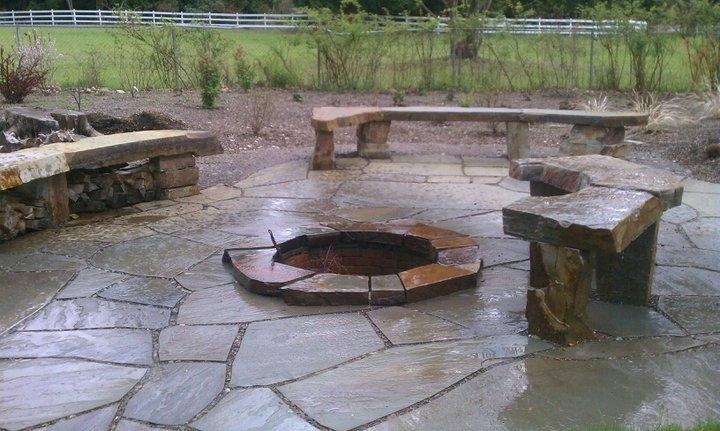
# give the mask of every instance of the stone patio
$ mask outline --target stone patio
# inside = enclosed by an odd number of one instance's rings
[[[434,430],[496,429],[521,430],[585,429],[596,425],[621,424],[646,428],[666,423],[686,425],[720,417],[720,185],[687,179],[684,204],[662,215],[652,308],[591,301],[588,320],[600,332],[599,340],[565,348],[526,335],[525,304],[529,263],[527,243],[503,235],[501,207],[528,195],[528,184],[505,177],[508,168],[504,160],[443,156],[403,156],[385,162],[340,157],[337,171],[308,171],[307,162],[292,162],[261,171],[232,186],[216,185],[191,198],[137,204],[135,213],[101,222],[40,232],[0,245],[0,339],[0,428],[59,430],[309,430],[313,429]],[[256,295],[236,286],[230,269],[221,262],[223,248],[272,247],[267,231],[271,229],[279,243],[305,233],[324,232],[324,224],[352,222],[423,223],[469,235],[478,243],[485,266],[478,287],[401,306],[291,306],[280,298]]]

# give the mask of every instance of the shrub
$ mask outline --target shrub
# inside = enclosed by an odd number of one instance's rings
[[[36,56],[34,57],[22,52],[7,52],[0,46],[0,92],[8,103],[20,103],[30,94],[36,89],[43,85],[49,73],[49,71],[43,63],[41,58]]]
[[[209,109],[214,108],[220,92],[221,76],[221,70],[215,59],[203,54],[198,61],[198,70],[201,98],[203,107]]]
[[[632,110],[648,114],[648,123],[644,129],[649,132],[656,132],[675,127],[690,124],[694,121],[678,98],[663,100],[651,93],[645,94],[634,92],[632,104]]]
[[[55,69],[55,64],[60,55],[57,50],[55,45],[55,41],[49,37],[43,35],[34,29],[24,34],[25,38],[18,47],[19,54],[25,56],[29,62],[37,62],[41,68],[46,69],[48,72],[41,86],[46,86],[51,79]]]
[[[236,48],[234,55],[235,65],[235,78],[238,84],[244,91],[248,91],[253,85],[255,78],[255,72],[242,47],[238,45]]]
[[[603,112],[609,110],[609,101],[607,96],[601,94],[592,98],[581,104],[581,109],[586,111],[595,112]]]
[[[249,125],[253,134],[256,136],[260,135],[267,124],[268,120],[272,117],[274,110],[274,106],[271,94],[264,92],[255,91],[249,93],[249,103],[248,107]]]
[[[82,87],[99,87],[103,84],[102,77],[102,72],[105,68],[106,58],[105,54],[99,49],[90,49],[82,56],[75,58],[80,70],[77,79],[77,86]],[[123,65],[124,69],[128,65]]]

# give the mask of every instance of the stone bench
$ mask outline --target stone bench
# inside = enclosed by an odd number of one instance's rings
[[[512,160],[529,156],[529,123],[554,123],[573,124],[569,139],[561,146],[561,152],[568,155],[603,154],[624,157],[627,152],[627,145],[623,143],[626,127],[647,124],[647,114],[624,112],[594,112],[563,110],[494,108],[426,107],[322,107],[313,109],[311,124],[316,133],[316,144],[313,156],[313,169],[332,169],[334,165],[334,131],[341,127],[357,126],[357,147],[359,156],[370,158],[389,158],[388,135],[391,121],[443,121],[504,122],[507,128],[507,156]]]
[[[659,220],[664,210],[681,204],[683,189],[678,178],[667,172],[603,155],[518,160],[511,164],[510,177],[530,182],[531,197],[519,200],[503,209],[503,224],[505,233],[530,241],[530,278],[526,312],[530,333],[564,344],[595,338],[587,322],[586,309],[592,285],[600,300],[644,306],[649,304],[653,275]]]
[[[23,212],[32,211],[48,211],[46,226],[31,223],[27,228],[36,229],[61,225],[69,218],[72,197],[83,193],[84,183],[100,177],[105,182],[126,174],[129,181],[144,181],[151,186],[146,190],[145,200],[183,197],[197,193],[198,170],[195,164],[195,157],[222,153],[222,146],[210,132],[177,130],[160,130],[156,131],[143,131],[90,137],[74,142],[57,143],[0,154],[0,203],[11,202]],[[97,170],[149,159],[148,164],[121,171],[104,172]],[[96,184],[89,183],[92,189],[87,192],[92,194],[100,187]],[[0,239],[10,236],[0,231]],[[28,202],[18,204],[17,198]]]

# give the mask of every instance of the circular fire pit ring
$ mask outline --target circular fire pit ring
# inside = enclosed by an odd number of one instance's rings
[[[478,246],[472,238],[454,231],[423,224],[405,225],[370,223],[327,224],[328,232],[302,234],[269,248],[261,249],[226,249],[223,260],[230,264],[240,285],[252,292],[263,295],[280,296],[290,305],[393,305],[423,300],[476,286],[482,263]]]

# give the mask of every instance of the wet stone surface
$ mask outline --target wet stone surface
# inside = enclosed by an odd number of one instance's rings
[[[664,424],[692,425],[720,415],[720,271],[718,185],[686,179],[683,204],[662,214],[650,308],[590,301],[589,319],[599,339],[564,348],[527,336],[525,312],[529,263],[528,243],[503,235],[500,208],[528,195],[528,182],[507,178],[507,160],[435,155],[398,157],[378,163],[347,157],[338,158],[339,172],[309,173],[303,160],[257,172],[234,186],[216,185],[194,197],[140,204],[135,214],[94,223],[31,234],[0,245],[0,415],[1,429],[85,430],[164,431],[180,429],[217,430],[293,430],[369,428],[375,430],[551,430],[623,425],[645,429]],[[472,236],[478,250],[452,259],[480,257],[485,261],[479,280],[467,290],[397,306],[399,277],[373,276],[371,283],[385,302],[373,300],[366,276],[361,283],[365,301],[362,306],[293,306],[279,298],[254,294],[235,282],[230,267],[220,260],[224,247],[271,247],[269,228],[280,242],[304,234],[327,234],[330,223],[390,222],[397,226],[424,223],[430,227],[416,233],[430,240],[453,241],[442,228]],[[595,166],[597,183],[618,182]],[[477,275],[478,260],[457,266]],[[670,200],[671,190],[657,187],[649,191]],[[571,182],[571,175],[556,179]]]

